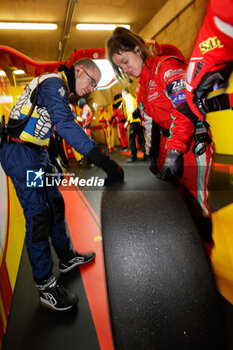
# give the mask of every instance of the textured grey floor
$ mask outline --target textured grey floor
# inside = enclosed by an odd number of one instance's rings
[[[63,281],[63,284],[72,290],[77,292],[80,299],[78,309],[62,317],[40,307],[38,301],[38,295],[32,281],[30,267],[25,249],[22,255],[21,263],[8,324],[7,331],[2,350],[26,350],[30,349],[57,350],[69,349],[90,350],[98,350],[99,346],[93,323],[80,274],[76,273]],[[148,169],[148,165],[141,161],[130,165],[125,162],[126,157],[117,153],[110,156],[115,158],[124,168],[126,175],[127,190],[133,197],[135,193],[143,193],[143,196],[147,198],[155,191],[171,191],[171,187],[162,182],[158,183],[157,179],[152,175]],[[214,211],[232,201],[232,194],[229,188],[228,178],[224,180],[224,189],[218,173],[216,174],[212,188],[211,205]],[[221,303],[223,309],[228,341],[228,350],[233,350],[233,306],[222,298]],[[89,167],[78,168],[75,160],[69,160],[70,170],[74,172],[81,177],[88,178],[92,176],[104,177],[104,173],[100,169]],[[84,194],[98,215],[100,215],[100,206],[102,195],[102,189],[95,189],[85,188]],[[138,221],[143,216],[143,212],[135,212],[135,217]],[[57,268],[57,262],[55,257],[55,273],[59,275]],[[159,201],[157,197],[153,195],[153,201]],[[163,223],[166,224],[166,218]],[[130,324],[126,326],[130,328]]]

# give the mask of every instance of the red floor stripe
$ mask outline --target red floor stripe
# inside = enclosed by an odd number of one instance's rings
[[[80,269],[84,285],[88,300],[101,350],[114,350],[113,342],[111,332],[108,304],[106,285],[105,277],[104,262],[102,243],[102,234],[98,226],[79,195],[74,189],[70,191],[62,191],[63,196],[66,204],[66,218],[73,244],[75,249],[81,253],[93,250],[96,252],[96,258],[94,262],[88,265],[80,266]]]

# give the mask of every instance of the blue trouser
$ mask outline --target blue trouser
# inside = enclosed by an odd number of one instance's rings
[[[49,242],[49,236],[51,236],[51,240],[58,257],[62,258],[62,251],[69,247],[70,239],[66,232],[64,217],[64,200],[56,185],[48,187],[44,183],[43,187],[27,187],[27,170],[42,170],[48,173],[52,174],[52,168],[47,151],[35,149],[21,144],[4,144],[0,149],[0,161],[5,172],[11,179],[14,185],[18,198],[23,209],[26,222],[26,244],[29,258],[31,263],[34,281],[38,282],[42,280],[51,273],[53,262]]]

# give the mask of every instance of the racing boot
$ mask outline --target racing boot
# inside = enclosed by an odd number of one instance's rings
[[[36,285],[38,289],[40,297],[40,301],[41,305],[47,308],[49,308],[55,311],[62,312],[69,310],[78,302],[78,296],[73,293],[68,291],[59,284],[56,279],[54,275],[51,275],[49,278],[44,280],[37,284]]]
[[[86,254],[80,254],[76,252],[71,248],[69,246],[69,248],[62,252],[62,254],[60,254],[60,258],[59,267],[61,273],[66,273],[72,270],[77,266],[82,264],[86,264],[93,260],[95,258],[95,254],[94,252],[90,252]]]

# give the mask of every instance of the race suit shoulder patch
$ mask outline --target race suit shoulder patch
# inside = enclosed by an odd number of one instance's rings
[[[64,88],[62,86],[61,89],[60,87],[58,91],[61,97],[64,97],[66,93]]]
[[[215,37],[210,37],[206,40],[200,43],[199,46],[200,49],[203,55],[209,51],[213,50],[217,48],[221,48],[224,47],[221,43],[219,39],[218,39],[216,35]]]

